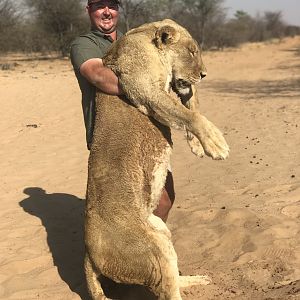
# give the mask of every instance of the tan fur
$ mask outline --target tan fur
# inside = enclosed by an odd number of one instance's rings
[[[104,59],[104,63],[111,68],[118,76],[127,98],[98,93],[96,99],[96,116],[94,134],[89,160],[85,232],[86,255],[85,268],[89,292],[93,299],[107,299],[96,277],[101,274],[117,282],[148,286],[161,300],[181,299],[179,285],[208,284],[207,276],[178,277],[177,257],[170,238],[170,232],[163,222],[152,214],[158,203],[165,180],[171,153],[172,144],[170,132],[170,126],[186,127],[201,143],[195,143],[195,147],[217,159],[225,159],[228,154],[228,147],[222,135],[215,126],[197,112],[182,105],[179,98],[171,95],[170,90],[171,84],[182,100],[188,96],[181,93],[187,89],[191,92],[191,85],[198,81],[204,68],[198,47],[187,31],[171,20],[147,24],[130,31],[115,43]],[[187,98],[187,106],[193,109],[194,99]]]
[[[225,159],[229,153],[229,148],[220,130],[209,121],[196,110],[190,109],[181,104],[180,99],[166,91],[166,87],[172,85],[181,98],[190,97],[189,103],[192,108],[195,101],[195,90],[191,86],[200,81],[200,74],[206,70],[201,58],[201,52],[197,43],[183,27],[170,20],[147,24],[128,32],[124,38],[115,43],[104,59],[104,64],[113,70],[119,78],[122,87],[126,95],[134,105],[144,113],[148,114],[166,126],[178,128],[186,127],[200,142],[206,154],[215,159]],[[180,82],[185,82],[182,87]]]

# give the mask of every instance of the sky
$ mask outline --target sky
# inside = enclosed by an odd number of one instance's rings
[[[272,11],[282,11],[283,20],[287,23],[291,25],[296,25],[300,26],[300,0],[224,0],[224,6],[228,8],[228,16],[231,17],[233,16],[236,10],[242,10],[248,13],[252,16],[255,16],[257,12]]]

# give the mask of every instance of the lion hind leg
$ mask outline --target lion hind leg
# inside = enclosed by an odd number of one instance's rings
[[[179,273],[177,263],[177,256],[171,241],[171,234],[165,223],[159,218],[151,213],[148,220],[151,225],[157,232],[156,237],[157,238],[162,251],[166,255],[165,259],[161,259],[161,263],[163,280],[162,289],[163,293],[167,293],[166,299],[169,299],[168,297],[172,297],[170,299],[180,299],[179,288],[192,286],[195,285],[207,285],[211,283],[211,278],[205,275],[185,276],[179,276]],[[163,299],[165,297],[160,297]],[[171,294],[168,292],[171,291]]]
[[[84,264],[85,271],[87,283],[88,290],[90,295],[93,300],[110,300],[110,299],[106,297],[104,293],[100,283],[97,278],[99,274],[97,274],[94,270],[91,262],[88,256],[88,254],[86,254]]]
[[[160,270],[161,278],[160,285],[152,286],[151,288],[159,298],[161,300],[165,300],[169,299],[176,300],[181,300],[180,292],[179,287],[179,273],[177,263],[177,255],[171,241],[171,234],[165,223],[159,218],[155,215],[151,214],[148,219],[150,225],[154,230],[152,233],[153,238],[153,242],[159,247],[161,256],[157,257],[158,261],[158,266]]]
[[[170,239],[171,239],[171,233],[167,226],[166,225],[162,220],[162,219],[158,217],[153,214],[150,214],[149,218],[148,216],[148,220],[152,227],[157,231],[164,234],[165,235]]]

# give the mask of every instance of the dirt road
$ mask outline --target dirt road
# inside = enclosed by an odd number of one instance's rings
[[[200,159],[192,155],[185,141],[183,132],[174,132],[174,151],[172,162],[176,187],[176,201],[168,222],[178,255],[180,271],[184,274],[208,274],[212,279],[212,285],[183,289],[183,298],[192,300],[225,299],[300,299],[300,75],[300,37],[270,43],[245,45],[239,49],[204,53],[203,58],[208,70],[208,75],[199,86],[203,113],[223,131],[231,148],[230,158],[225,161],[213,161],[207,157]],[[31,57],[13,56],[0,59],[1,64],[7,64],[7,70],[0,71],[1,110],[0,127],[1,142],[0,195],[1,206],[0,219],[0,299],[87,299],[82,266],[83,262],[83,210],[86,184],[88,151],[86,150],[79,89],[69,61],[54,59],[41,60]]]

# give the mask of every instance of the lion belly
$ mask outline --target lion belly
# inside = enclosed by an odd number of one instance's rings
[[[170,158],[172,146],[170,129],[162,125],[153,119],[140,113],[135,107],[117,97],[100,94],[96,102],[96,117],[93,142],[91,148],[89,168],[89,176],[98,181],[102,191],[113,194],[108,202],[100,204],[108,209],[112,206],[126,205],[126,211],[130,212],[132,205],[147,212],[148,216],[156,208],[162,190],[164,185]],[[103,195],[97,195],[101,198]]]

